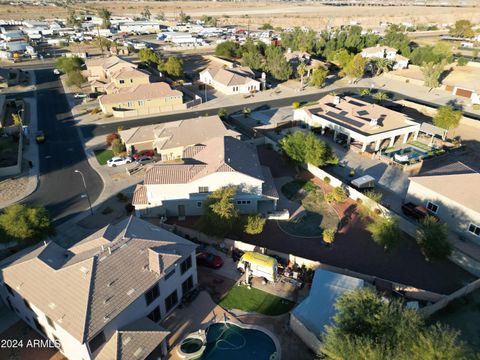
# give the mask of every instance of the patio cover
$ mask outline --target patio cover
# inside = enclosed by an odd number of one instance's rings
[[[444,139],[448,131],[448,130],[441,128],[429,123],[423,122],[420,127],[420,131],[432,136],[437,135]]]

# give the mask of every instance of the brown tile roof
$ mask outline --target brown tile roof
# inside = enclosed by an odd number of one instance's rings
[[[243,85],[251,81],[257,81],[253,79],[254,73],[248,68],[250,72],[245,69],[247,68],[221,68],[216,67],[212,68],[208,68],[203,71],[209,72],[215,81],[226,86]]]
[[[136,86],[126,88],[123,90],[116,93],[99,96],[99,100],[101,103],[108,104],[124,102],[131,101],[155,99],[169,97],[179,97],[183,96],[183,92],[176,90],[172,90],[168,84],[163,82],[157,82],[159,83],[140,84]]]
[[[150,74],[143,70],[141,70],[133,68],[121,68],[111,75],[112,78],[117,79],[126,79],[133,78],[148,77],[151,75]]]
[[[478,200],[480,197],[480,173],[476,172],[469,172],[465,173],[457,173],[428,176],[423,176],[411,177],[410,181],[414,182],[432,191],[480,214],[480,201]]]
[[[29,253],[7,259],[2,264],[2,276],[4,281],[25,299],[37,307],[61,327],[79,341],[84,342],[96,335],[100,330],[155,283],[161,279],[165,272],[157,273],[149,268],[149,252],[153,251],[165,257],[165,264],[171,264],[180,258],[187,256],[195,249],[195,245],[188,241],[163,229],[154,226],[135,217],[130,217],[115,225],[109,225],[70,249],[65,249],[52,242],[36,247]]]
[[[132,201],[132,205],[144,205],[148,204],[146,187],[143,185],[137,185],[134,191],[134,193]]]

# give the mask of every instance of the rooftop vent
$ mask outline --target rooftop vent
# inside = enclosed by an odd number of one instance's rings
[[[340,98],[339,96],[335,96],[333,102],[334,105],[338,105],[340,102]]]
[[[370,121],[370,125],[373,126],[377,126],[378,124],[378,119],[376,118],[372,118]]]
[[[48,307],[53,310],[54,309],[58,306],[54,303],[52,302],[50,303],[49,303]]]
[[[107,284],[107,287],[111,287],[116,281],[116,279],[115,279],[111,281]]]
[[[131,289],[127,292],[127,296],[128,294],[129,296],[133,294],[135,290],[133,287],[132,289]]]

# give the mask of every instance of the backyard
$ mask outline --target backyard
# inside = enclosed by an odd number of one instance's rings
[[[18,142],[13,137],[9,136],[10,137],[0,137],[0,167],[12,166],[17,163],[18,146]]]
[[[107,161],[113,157],[113,151],[109,149],[104,149],[100,150],[95,150],[94,152],[98,162],[101,165],[106,165]]]
[[[236,309],[247,312],[254,312],[266,315],[277,316],[289,312],[294,307],[295,303],[291,301],[254,288],[249,288],[242,285],[232,287],[223,299],[219,303],[220,306],[228,310]]]

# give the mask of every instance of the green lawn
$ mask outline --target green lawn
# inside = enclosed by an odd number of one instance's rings
[[[235,309],[250,312],[254,312],[266,315],[280,315],[289,312],[294,307],[295,303],[291,301],[254,288],[249,289],[245,286],[234,286],[220,302],[219,305],[228,310]]]
[[[408,144],[410,144],[426,152],[431,151],[432,148],[429,145],[419,141],[413,141]]]
[[[102,150],[95,150],[94,152],[98,162],[101,165],[106,165],[107,161],[113,157],[114,155],[112,150],[108,149],[104,149]]]

